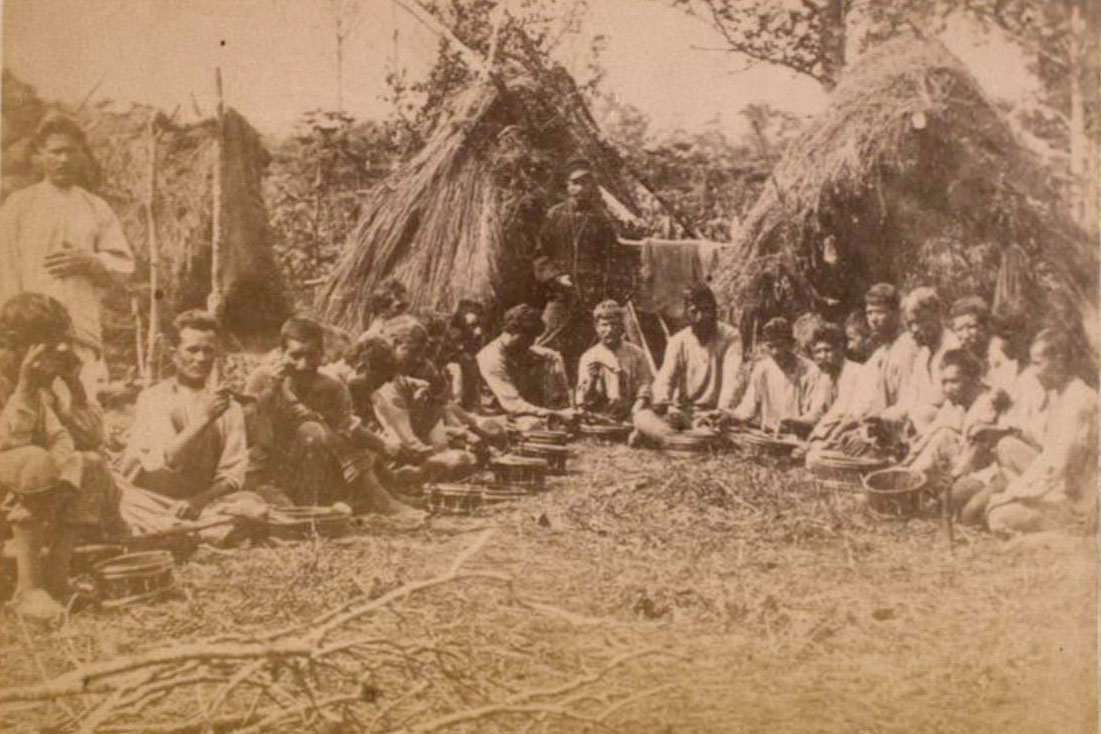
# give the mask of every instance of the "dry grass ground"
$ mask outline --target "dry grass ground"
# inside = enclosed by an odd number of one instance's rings
[[[2,686],[32,684],[88,661],[112,659],[169,644],[221,636],[245,637],[306,621],[335,606],[379,597],[403,584],[439,575],[489,527],[493,532],[462,567],[466,572],[508,574],[513,590],[495,580],[461,579],[403,598],[369,619],[366,631],[405,645],[403,668],[378,668],[368,687],[378,697],[339,719],[306,713],[271,724],[274,731],[421,731],[828,732],[1047,732],[1062,734],[1097,731],[1096,552],[1092,539],[1065,536],[1010,541],[963,531],[949,554],[935,520],[887,521],[867,516],[849,495],[820,491],[803,473],[716,456],[696,462],[618,447],[582,445],[572,473],[543,495],[469,518],[433,518],[413,529],[374,519],[348,538],[228,551],[202,549],[177,572],[182,593],[158,604],[78,614],[58,629],[22,625],[7,612],[2,620]],[[218,690],[214,681],[101,731],[153,731],[152,719],[177,726],[195,720]],[[28,731],[63,718],[58,703],[19,703],[0,709],[0,731]],[[502,711],[448,724],[447,715],[525,698],[527,692],[571,685],[577,686],[542,709]],[[600,678],[584,678],[617,657],[649,649],[657,654],[627,659]],[[82,695],[63,703],[77,713],[96,699]],[[239,713],[250,697],[227,700],[226,710]],[[567,708],[585,719],[558,715]]]

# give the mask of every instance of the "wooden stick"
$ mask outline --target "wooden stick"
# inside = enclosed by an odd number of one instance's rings
[[[148,385],[148,379],[147,366],[144,354],[143,328],[140,310],[140,306],[136,296],[131,296],[131,311],[135,326],[135,345],[137,364],[139,375],[143,386]]]
[[[454,46],[470,69],[476,73],[480,73],[487,64],[486,60],[478,53],[465,44],[449,29],[415,0],[393,0],[396,4],[405,10],[423,25],[441,36]]]
[[[159,249],[157,236],[155,210],[157,165],[156,161],[157,153],[155,119],[155,114],[150,116],[147,131],[149,150],[149,164],[148,168],[145,206],[150,269],[150,314],[146,354],[148,359],[147,370],[143,372],[143,378],[155,380],[158,376],[156,357],[156,340],[159,324]]]
[[[624,246],[639,247],[647,245],[660,246],[711,246],[725,248],[734,246],[734,243],[719,242],[711,240],[698,238],[688,239],[669,239],[648,237],[641,239],[631,239],[623,237],[617,237],[617,243]]]
[[[222,199],[224,168],[224,108],[222,76],[220,67],[216,67],[215,76],[217,97],[216,118],[217,125],[216,146],[216,156],[214,165],[212,195],[211,285],[207,301],[207,310],[217,316],[221,306],[221,284],[223,232]]]
[[[656,375],[658,370],[655,360],[647,342],[640,323],[633,301],[629,300],[626,305],[626,314],[632,325],[639,335],[639,340],[652,372]]]

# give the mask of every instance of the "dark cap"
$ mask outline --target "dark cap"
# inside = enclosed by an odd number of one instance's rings
[[[770,342],[793,341],[793,330],[790,322],[785,317],[774,317],[765,324],[762,330],[762,337],[765,342]]]
[[[571,180],[579,174],[592,174],[593,170],[593,166],[589,160],[582,158],[576,158],[568,161],[564,168],[564,172],[567,180]]]

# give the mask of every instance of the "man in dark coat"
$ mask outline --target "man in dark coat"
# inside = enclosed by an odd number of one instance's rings
[[[561,352],[573,382],[579,357],[596,339],[590,314],[596,305],[609,298],[624,304],[632,295],[637,267],[634,256],[618,244],[614,221],[602,203],[591,164],[584,160],[573,160],[566,166],[567,199],[548,210],[539,238],[533,264],[535,277],[546,299],[543,317],[545,328],[539,345]]]

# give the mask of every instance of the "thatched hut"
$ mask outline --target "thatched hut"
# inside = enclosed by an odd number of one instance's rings
[[[33,154],[32,135],[43,116],[53,112],[72,115],[85,130],[88,147],[81,183],[108,201],[120,219],[139,264],[131,292],[139,294],[142,314],[147,319],[150,275],[150,241],[146,203],[150,196],[150,175],[156,176],[152,190],[158,249],[158,283],[161,326],[167,325],[178,310],[206,306],[216,278],[222,297],[219,314],[227,330],[243,342],[270,340],[288,311],[285,296],[271,247],[267,215],[261,192],[261,180],[268,156],[257,131],[235,109],[227,108],[220,123],[214,117],[183,125],[147,105],[132,105],[124,109],[105,101],[75,109],[40,100],[32,88],[3,70],[3,191],[5,195],[40,178]],[[112,293],[104,323],[108,362],[115,367],[135,363],[133,320],[128,299]],[[221,238],[218,267],[214,268],[213,240],[215,215],[220,220]],[[151,167],[151,129],[156,133],[156,163]],[[215,166],[221,161],[220,185],[215,186]]]
[[[1033,314],[1062,318],[1068,314],[1084,325],[1096,352],[1098,258],[1095,239],[1073,226],[1038,160],[1018,143],[1004,118],[960,61],[936,41],[904,39],[884,44],[859,61],[836,88],[828,109],[789,147],[748,217],[736,246],[721,252],[716,284],[727,304],[738,315],[747,336],[771,315],[816,311],[836,319],[858,304],[867,285],[884,279],[905,289],[922,284],[936,285],[945,299],[976,293]]]
[[[530,297],[533,287],[529,257],[544,211],[563,196],[561,164],[579,154],[593,161],[606,205],[626,228],[641,227],[665,216],[665,208],[604,140],[573,81],[563,69],[525,68],[514,65],[475,83],[454,98],[422,150],[365,196],[361,215],[336,266],[317,294],[317,310],[326,321],[354,332],[363,328],[369,295],[383,279],[396,278],[409,288],[414,309],[448,312],[463,298],[479,299],[493,315]]]

